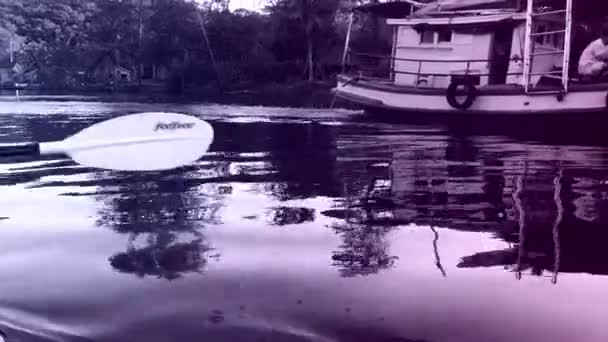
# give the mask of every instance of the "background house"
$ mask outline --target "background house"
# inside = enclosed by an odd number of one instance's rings
[[[2,58],[4,59],[0,59],[0,86],[3,86],[8,83],[12,83],[13,81],[14,73],[12,69],[13,65],[8,58]]]
[[[116,57],[111,53],[107,53],[100,56],[90,67],[88,71],[89,77],[93,79],[97,82],[108,83],[131,82],[132,78],[132,71],[121,65]]]
[[[1,27],[0,28],[0,87],[8,86],[13,87],[15,82],[20,82],[20,78],[23,72],[23,66],[17,62],[16,54],[23,44],[23,39],[10,31]]]
[[[18,63],[11,61],[10,57],[6,57],[0,60],[0,87],[14,87],[15,83],[22,82],[23,67]]]

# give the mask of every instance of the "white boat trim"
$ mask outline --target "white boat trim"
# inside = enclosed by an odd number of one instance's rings
[[[487,86],[479,89],[479,94],[471,107],[465,110],[453,108],[446,100],[446,89],[430,88],[423,88],[411,86],[399,86],[386,83],[381,86],[379,82],[365,81],[341,76],[334,92],[337,97],[357,104],[369,110],[387,110],[401,112],[427,112],[441,114],[467,114],[531,116],[550,114],[557,114],[562,115],[584,113],[604,113],[608,116],[607,104],[608,84],[596,84],[576,86],[571,86],[570,92],[564,95],[561,102],[556,94],[550,93],[524,93],[523,86]]]
[[[387,19],[386,21],[388,25],[403,25],[410,26],[422,24],[435,25],[450,25],[467,24],[490,23],[498,22],[509,19],[525,21],[526,19],[526,14],[518,12],[516,13],[500,14],[477,16],[455,17],[429,18],[415,18],[393,19]]]

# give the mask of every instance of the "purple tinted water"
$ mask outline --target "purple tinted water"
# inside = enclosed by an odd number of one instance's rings
[[[8,341],[397,341],[606,341],[608,308],[601,303],[608,293],[608,200],[608,149],[600,144],[551,142],[496,135],[464,134],[440,127],[368,121],[360,112],[164,103],[100,102],[87,98],[36,98],[0,101],[0,143],[60,140],[91,124],[113,116],[142,111],[173,111],[190,113],[210,121],[217,133],[209,154],[196,163],[175,171],[156,173],[124,173],[85,168],[65,159],[0,160],[0,330],[8,334]]]

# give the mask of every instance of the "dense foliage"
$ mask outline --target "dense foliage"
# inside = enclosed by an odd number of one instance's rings
[[[151,64],[169,71],[165,78],[177,78],[184,84],[201,84],[220,81],[223,86],[236,87],[263,82],[285,82],[290,80],[327,78],[340,62],[347,22],[343,9],[361,1],[357,0],[268,0],[266,9],[261,13],[242,10],[228,11],[228,0],[191,1],[187,0],[58,0],[49,1],[28,0],[0,0],[0,28],[20,38],[23,43],[18,54],[19,63],[27,70],[37,70],[39,80],[46,85],[59,88],[73,86],[83,81],[76,75],[87,75],[103,57],[109,56],[114,63],[132,71],[137,80],[142,73],[142,65]],[[353,39],[370,40],[369,26],[358,25]]]

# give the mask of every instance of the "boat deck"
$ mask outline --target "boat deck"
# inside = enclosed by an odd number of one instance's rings
[[[357,87],[379,90],[394,93],[403,93],[425,95],[444,95],[448,88],[416,86],[394,84],[392,81],[375,79],[371,80],[355,76],[339,75],[338,80],[343,86],[356,84]],[[526,94],[523,86],[516,84],[503,84],[499,85],[485,85],[477,88],[480,95],[522,95]],[[590,82],[573,79],[570,83],[568,92],[582,92],[608,90],[608,81],[604,82]],[[545,94],[548,92],[560,92],[561,86],[542,85],[540,86],[532,87],[528,95],[541,94]]]

